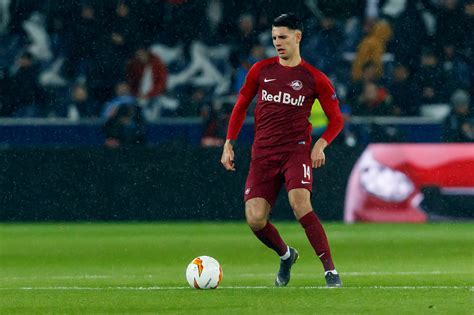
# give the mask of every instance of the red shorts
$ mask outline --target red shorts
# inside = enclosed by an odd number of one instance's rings
[[[267,200],[272,208],[283,183],[284,183],[287,191],[297,188],[303,188],[312,192],[312,173],[310,152],[302,151],[290,152],[272,155],[261,158],[255,158],[251,160],[250,168],[245,187],[244,197],[244,201],[257,197],[261,197]]]

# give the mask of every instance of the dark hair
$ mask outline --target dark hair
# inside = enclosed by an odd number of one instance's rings
[[[298,30],[303,31],[303,24],[302,22],[295,14],[291,13],[287,13],[279,16],[273,20],[272,26],[275,27],[287,27],[292,30]]]
[[[34,58],[32,54],[28,51],[25,51],[21,53],[20,58],[31,60],[35,59]]]

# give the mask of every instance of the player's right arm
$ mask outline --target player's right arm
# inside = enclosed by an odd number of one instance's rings
[[[228,130],[225,144],[224,145],[221,162],[227,171],[235,171],[234,156],[233,145],[241,129],[245,119],[247,110],[251,102],[258,90],[258,73],[259,63],[255,63],[251,68],[248,73],[244,84],[240,91],[240,93],[229,120]]]
[[[325,163],[325,155],[324,150],[334,139],[343,128],[343,121],[339,106],[339,103],[334,88],[326,75],[319,71],[313,71],[316,84],[316,92],[318,96],[318,99],[324,112],[328,119],[328,125],[326,129],[319,139],[316,142],[311,152],[311,161],[313,169],[323,166]]]

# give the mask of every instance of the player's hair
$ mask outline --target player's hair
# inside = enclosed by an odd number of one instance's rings
[[[303,31],[303,24],[301,20],[295,14],[291,13],[285,13],[287,14],[282,14],[274,19],[272,25],[274,27],[287,27],[292,30],[298,30]]]

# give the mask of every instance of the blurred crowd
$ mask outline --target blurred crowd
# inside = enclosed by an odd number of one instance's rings
[[[74,120],[86,118],[107,120],[106,131],[111,134],[136,128],[135,134],[141,134],[144,121],[153,121],[165,117],[201,117],[207,122],[204,141],[218,144],[225,133],[225,122],[250,66],[257,61],[275,55],[270,30],[273,18],[284,12],[294,12],[303,18],[305,27],[302,45],[302,57],[327,74],[335,86],[345,115],[361,116],[431,116],[444,118],[449,141],[474,141],[473,107],[471,97],[474,90],[474,0],[310,0],[306,1],[260,0],[227,1],[223,0],[50,0],[46,1],[0,0],[0,117],[64,117]],[[117,121],[129,127],[119,131]]]

